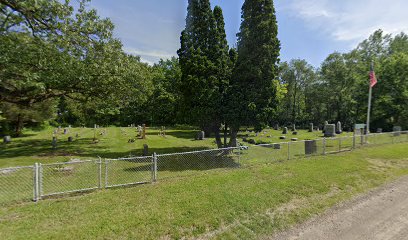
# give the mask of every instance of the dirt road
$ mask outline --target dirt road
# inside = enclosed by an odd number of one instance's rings
[[[312,240],[325,239],[339,239],[350,240],[359,239],[382,240],[393,239],[397,240],[408,239],[408,175],[393,183],[387,185],[371,192],[365,196],[361,196],[340,206],[333,208],[321,216],[311,220],[286,232],[281,233],[271,238],[280,240],[285,239],[308,239]]]

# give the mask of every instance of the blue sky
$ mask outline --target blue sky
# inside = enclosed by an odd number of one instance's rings
[[[388,2],[384,0],[345,0],[341,1],[327,0],[274,0],[276,10],[279,30],[279,37],[282,47],[280,60],[285,61],[296,58],[306,59],[310,63],[317,67],[333,51],[346,52],[353,48],[377,29],[381,28],[387,33],[395,34],[403,31],[408,33],[408,19],[406,11],[408,4],[408,0],[392,0]],[[161,58],[168,58],[175,55],[179,45],[180,32],[184,28],[187,4],[187,0],[94,0],[90,3],[90,7],[95,8],[101,16],[110,18],[116,26],[115,36],[122,41],[125,51],[136,55],[140,55],[143,61],[150,63],[156,62]],[[212,6],[218,5],[222,7],[226,24],[227,37],[230,46],[234,46],[241,19],[240,14],[243,0],[211,0]]]

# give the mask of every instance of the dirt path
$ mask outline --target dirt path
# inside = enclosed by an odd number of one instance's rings
[[[287,239],[311,239],[315,240],[322,239],[342,239],[346,240],[363,239],[377,240],[395,239],[397,240],[408,239],[408,175],[393,183],[389,184],[371,192],[367,195],[361,196],[340,206],[334,208],[317,218],[313,219],[286,232],[281,233],[271,238],[280,240]]]

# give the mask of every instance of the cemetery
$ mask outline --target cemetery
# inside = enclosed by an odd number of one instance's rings
[[[357,8],[346,1],[322,4],[318,1],[283,1],[261,0],[224,1],[202,0],[162,1],[54,0],[0,0],[0,239],[272,239],[289,234],[286,239],[301,237],[309,219],[331,218],[308,239],[361,239],[377,237],[403,239],[408,225],[404,220],[408,196],[408,39],[405,13],[383,5],[379,21],[367,21],[379,6],[371,0],[367,0],[367,8]],[[408,5],[400,1],[398,9],[406,9]],[[367,208],[365,214],[359,214],[362,205]],[[359,224],[372,225],[363,231]],[[326,234],[318,234],[321,229],[328,229]],[[346,215],[335,218],[336,211]]]

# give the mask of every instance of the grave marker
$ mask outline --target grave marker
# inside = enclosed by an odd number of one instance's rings
[[[336,130],[336,134],[341,134],[342,132],[342,126],[340,121],[338,121],[337,124]]]
[[[313,127],[313,123],[310,123],[309,126],[309,132],[313,132],[314,128]]]
[[[56,149],[57,147],[57,138],[55,137],[53,137],[52,141],[52,145],[53,149]]]
[[[10,143],[11,141],[11,136],[7,136],[9,135],[3,137],[3,143],[6,144]]]
[[[326,127],[325,128],[324,137],[335,137],[336,135],[336,129],[335,124],[328,124],[324,126]]]
[[[316,140],[307,140],[309,141],[305,141],[305,154],[308,155],[315,154],[317,151],[317,147]]]
[[[143,146],[143,156],[148,156],[149,155],[148,152],[148,146],[149,145],[145,144]]]

